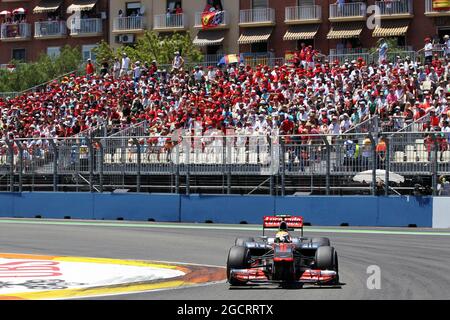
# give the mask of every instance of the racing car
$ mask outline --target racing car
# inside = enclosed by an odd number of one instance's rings
[[[336,250],[331,246],[329,238],[309,238],[303,236],[303,218],[299,216],[281,215],[274,216],[264,216],[263,225],[263,235],[256,240],[252,238],[237,238],[234,245],[229,251],[227,262],[227,278],[230,286],[240,286],[248,284],[267,283],[274,283],[287,284],[298,283],[302,285],[306,283],[333,286],[339,285],[338,256]],[[278,229],[277,234],[273,237],[264,236],[266,229]],[[292,237],[289,232],[301,229],[300,237]]]

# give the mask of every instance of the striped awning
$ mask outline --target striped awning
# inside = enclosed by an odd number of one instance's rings
[[[263,42],[267,42],[270,37],[271,34],[273,29],[271,28],[246,28],[240,36],[238,40],[239,45],[240,44],[249,44]]]
[[[70,13],[80,11],[88,11],[90,10],[96,5],[97,1],[98,0],[74,0],[72,4],[67,8],[67,13]]]
[[[372,34],[373,37],[386,37],[405,36],[407,32],[409,24],[409,21],[405,20],[406,21],[382,21],[381,26],[376,26]]]
[[[355,38],[359,37],[363,29],[364,25],[363,23],[357,22],[353,22],[351,23],[340,23],[332,25],[332,27],[327,36],[327,39],[336,39]]]
[[[298,40],[309,39],[313,39],[317,33],[318,31],[319,25],[313,25],[302,25],[290,26],[285,34],[283,38],[283,40],[287,41]]]
[[[225,37],[225,32],[223,31],[216,31],[210,30],[206,31],[200,30],[197,35],[193,40],[193,44],[197,46],[219,45],[223,42],[223,41]]]
[[[59,8],[62,2],[62,0],[41,0],[37,6],[33,9],[33,13],[37,14],[41,13],[45,13],[54,12]]]

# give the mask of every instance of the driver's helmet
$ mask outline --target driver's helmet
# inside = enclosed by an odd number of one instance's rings
[[[291,242],[291,238],[288,232],[284,231],[280,231],[276,234],[275,241],[278,243],[289,243]]]

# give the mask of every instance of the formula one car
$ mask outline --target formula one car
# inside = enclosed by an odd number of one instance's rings
[[[283,284],[296,283],[305,284],[303,283],[326,285],[339,285],[338,258],[336,250],[330,246],[329,238],[308,238],[303,236],[303,218],[298,216],[278,215],[276,216],[265,216],[263,223],[263,236],[257,241],[253,238],[237,238],[233,247],[229,251],[227,263],[227,274],[228,282],[233,286],[261,283],[278,283]],[[279,229],[275,237],[265,237],[265,229],[275,229]],[[292,237],[289,232],[301,228],[301,237]]]

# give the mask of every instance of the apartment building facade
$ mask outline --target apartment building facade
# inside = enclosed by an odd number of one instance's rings
[[[84,59],[93,58],[92,50],[101,39],[108,40],[109,30],[107,22],[109,13],[108,0],[30,0],[26,1],[0,0],[0,64],[7,64],[12,60],[32,61],[37,59],[40,54],[57,55],[64,45],[78,46],[82,52]]]
[[[205,56],[205,60],[215,61],[222,55],[226,53],[239,53],[239,46],[237,42],[239,35],[239,0],[143,0],[139,1],[113,0],[110,3],[110,28],[111,32],[110,39],[111,45],[115,46],[134,43],[147,30],[153,30],[161,36],[175,32],[184,33],[189,33],[193,43],[197,45]],[[214,25],[206,23],[202,24],[202,20],[205,16],[205,12],[210,12],[216,19]]]
[[[153,30],[162,36],[175,32],[189,33],[192,40],[205,55],[205,61],[216,62],[223,54],[239,53],[250,56],[282,57],[300,47],[301,43],[312,46],[325,54],[333,54],[359,52],[375,46],[379,37],[395,37],[399,45],[414,51],[423,48],[425,37],[436,37],[438,41],[446,34],[450,34],[450,10],[440,10],[433,8],[433,0],[337,0],[153,0],[30,0],[26,1],[0,0],[0,13],[11,12],[6,15],[0,15],[0,64],[6,63],[12,59],[35,60],[40,53],[56,54],[61,46],[66,44],[81,46],[84,58],[90,57],[92,48],[101,40],[105,38],[112,46],[131,45],[148,30]],[[67,27],[67,22],[75,10],[80,10],[82,23],[76,28]],[[373,20],[371,6],[376,6],[380,11],[381,26],[373,28],[369,27]]]
[[[370,0],[366,1],[360,0],[286,0],[282,1],[272,0],[240,0],[240,52],[269,52],[278,57],[283,56],[287,52],[297,49],[303,41],[306,45],[311,45],[325,54],[334,53],[356,52],[376,46],[379,37],[395,37],[399,45],[408,50],[418,50],[424,47],[424,38],[429,37],[442,40],[443,36],[450,33],[450,11],[433,9],[433,0],[394,0],[384,1]],[[373,28],[374,20],[372,16],[375,12],[374,5],[379,11],[380,25]]]

